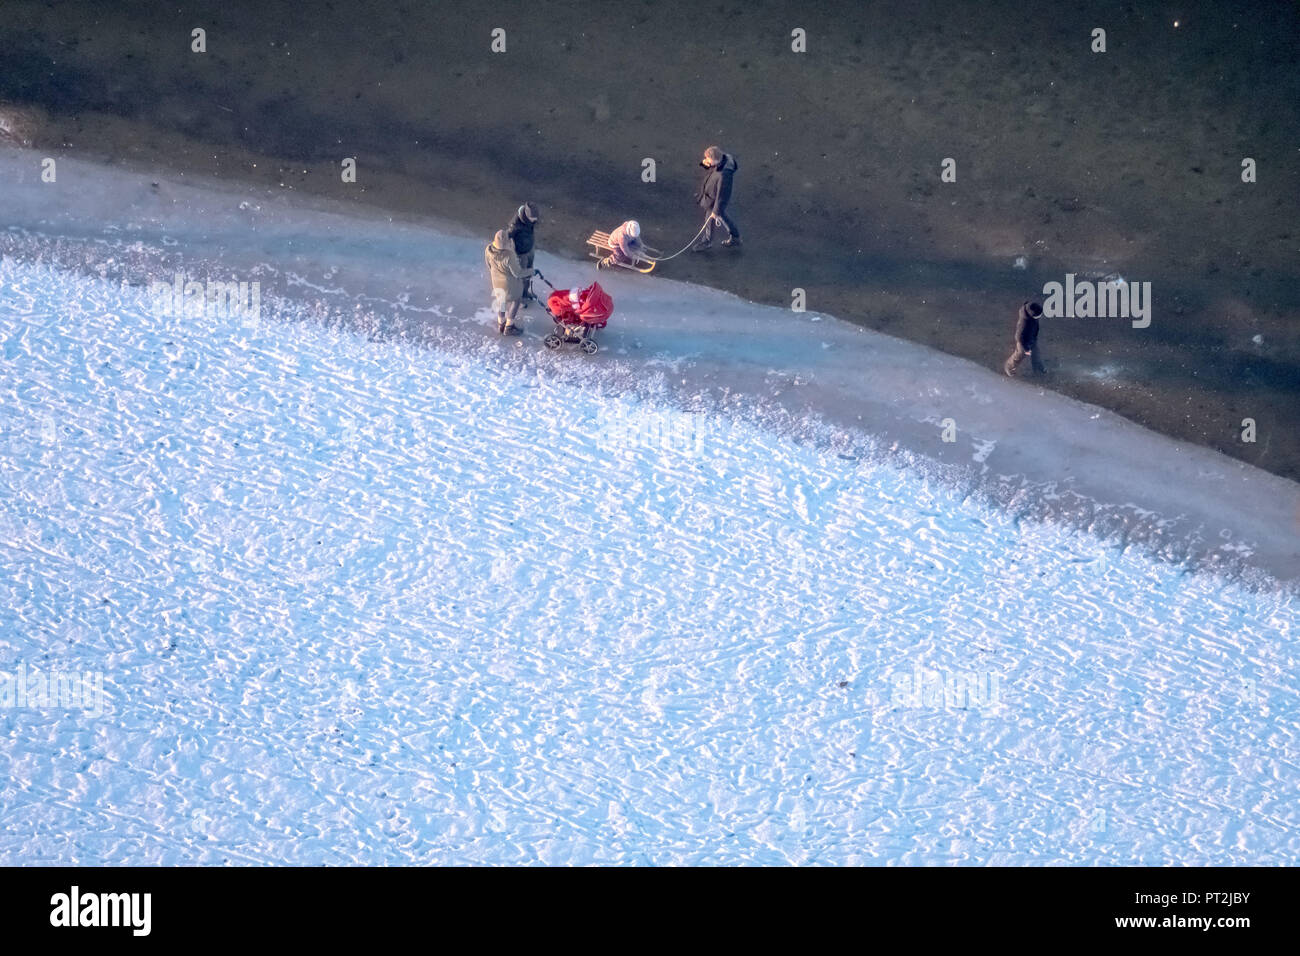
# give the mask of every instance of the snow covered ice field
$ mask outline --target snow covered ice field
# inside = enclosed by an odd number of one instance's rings
[[[502,362],[330,329],[265,303],[263,321],[159,315],[145,290],[50,264],[5,258],[0,266],[0,670],[102,674],[103,715],[60,707],[0,707],[0,863],[929,863],[1288,864],[1300,853],[1296,598],[1114,549],[1056,523],[1020,521],[921,473],[870,455],[854,460],[756,421],[618,397],[593,370],[585,388]]]

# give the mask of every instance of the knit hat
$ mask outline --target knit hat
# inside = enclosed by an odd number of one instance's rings
[[[503,229],[496,232],[492,244],[495,249],[504,250],[511,246],[507,231]]]

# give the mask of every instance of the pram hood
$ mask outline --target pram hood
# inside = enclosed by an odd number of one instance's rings
[[[583,289],[557,290],[548,298],[548,307],[557,319],[577,319],[587,324],[605,324],[613,312],[612,297],[595,281],[589,286]]]

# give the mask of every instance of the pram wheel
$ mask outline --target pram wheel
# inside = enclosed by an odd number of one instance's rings
[[[544,344],[546,348],[553,350],[559,348],[562,343],[560,337],[553,332],[544,337]]]
[[[582,350],[587,354],[593,354],[597,352],[599,347],[596,341],[592,338],[584,338],[581,343]]]

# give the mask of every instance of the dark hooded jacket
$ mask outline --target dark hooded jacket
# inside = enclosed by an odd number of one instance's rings
[[[1030,315],[1028,311],[1029,302],[1025,302],[1020,308],[1016,328],[1015,339],[1026,352],[1032,352],[1036,345],[1040,327],[1039,319]]]
[[[738,163],[730,154],[724,154],[721,162],[716,166],[710,168],[696,195],[696,202],[703,208],[720,215],[724,212],[731,197],[734,174],[738,169]]]
[[[521,256],[525,255],[533,251],[534,245],[534,235],[535,223],[529,221],[517,212],[507,228],[507,234],[512,241],[516,253]]]

